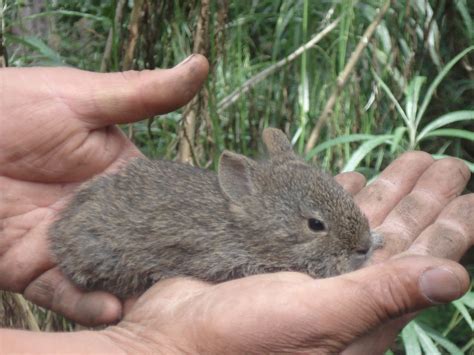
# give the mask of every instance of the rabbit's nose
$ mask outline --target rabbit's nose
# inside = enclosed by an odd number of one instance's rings
[[[372,248],[373,250],[381,248],[384,246],[384,240],[383,236],[379,233],[372,231],[371,230],[370,234],[372,242]]]
[[[355,254],[360,257],[363,257],[367,255],[373,248],[373,243],[374,245],[373,239],[371,234],[366,234],[359,242],[356,248],[355,249]]]

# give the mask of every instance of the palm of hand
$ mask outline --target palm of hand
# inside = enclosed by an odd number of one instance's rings
[[[6,69],[0,72],[1,90],[6,93],[0,102],[0,269],[10,271],[0,273],[0,289],[21,292],[33,302],[60,312],[85,324],[101,323],[115,321],[121,314],[121,303],[113,296],[102,292],[82,293],[65,279],[55,266],[48,249],[47,230],[58,211],[79,184],[96,175],[113,172],[124,162],[142,153],[112,123],[137,120],[149,113],[167,112],[187,102],[199,88],[207,72],[207,62],[201,57],[194,57],[188,64],[175,69],[140,73],[135,72],[101,75],[63,68]],[[156,88],[166,87],[166,93]]]
[[[2,287],[20,293],[35,278],[41,273],[51,268],[53,263],[48,253],[46,231],[57,211],[79,184],[95,175],[112,171],[119,162],[141,154],[121,134],[116,128],[103,128],[90,134],[79,132],[68,132],[69,141],[62,145],[55,143],[57,136],[66,133],[44,130],[44,134],[38,136],[41,140],[22,141],[20,145],[35,147],[31,154],[27,151],[15,158],[0,156],[0,209],[0,220],[3,226],[1,243],[7,246],[0,248],[5,251],[0,260],[0,268],[9,268],[12,272],[0,275],[0,285],[7,285]],[[5,132],[0,135],[0,151],[4,150],[2,146],[12,140],[21,136],[23,132]],[[83,165],[82,176],[68,176],[68,172],[81,165]],[[60,170],[50,169],[56,160],[63,162]],[[74,146],[79,140],[82,152],[75,155]],[[84,156],[90,160],[84,163]]]

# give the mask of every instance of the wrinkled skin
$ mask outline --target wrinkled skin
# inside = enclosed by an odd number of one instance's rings
[[[98,324],[116,321],[124,314],[124,320],[102,331],[67,334],[50,334],[0,330],[2,349],[52,352],[50,349],[90,353],[183,353],[250,353],[283,352],[374,354],[383,352],[414,312],[438,303],[448,302],[462,295],[470,285],[468,275],[460,265],[446,259],[457,260],[474,244],[474,198],[472,194],[459,197],[469,177],[469,172],[463,163],[455,159],[444,159],[434,162],[429,155],[419,152],[406,153],[396,160],[367,188],[361,175],[353,173],[338,175],[337,180],[355,196],[356,201],[368,218],[370,226],[385,237],[385,247],[374,254],[371,265],[356,272],[317,281],[298,273],[283,273],[260,275],[214,285],[187,279],[172,279],[156,285],[137,300],[129,300],[123,305],[112,295],[100,292],[83,293],[67,281],[58,271],[50,257],[45,232],[57,212],[78,184],[98,174],[115,171],[123,161],[141,154],[112,124],[133,121],[152,114],[171,110],[185,103],[199,87],[207,73],[207,62],[201,57],[195,57],[182,66],[168,71],[114,74],[94,74],[68,69],[7,69],[0,72],[0,288],[23,293],[29,299],[85,324]]]

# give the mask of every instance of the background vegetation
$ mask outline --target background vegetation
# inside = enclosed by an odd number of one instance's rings
[[[309,160],[314,160],[333,172],[356,169],[371,179],[399,154],[408,149],[422,149],[436,156],[452,155],[464,160],[474,172],[474,139],[474,3],[469,0],[333,1],[286,0],[234,1],[223,0],[165,1],[146,0],[86,1],[0,0],[1,39],[0,54],[9,66],[66,65],[94,71],[114,71],[173,66],[195,51],[207,56],[211,64],[209,79],[200,94],[185,109],[122,128],[148,156],[182,160],[203,167],[215,168],[216,159],[224,147],[251,156],[259,154],[261,129],[268,125],[283,128],[292,139],[296,149]],[[405,328],[392,352],[412,354],[463,353],[474,352],[473,320],[474,296],[472,292],[452,304],[423,312]],[[25,302],[21,297],[4,293],[0,314],[0,323],[34,329],[74,329],[73,324]],[[467,189],[474,191],[473,179]]]

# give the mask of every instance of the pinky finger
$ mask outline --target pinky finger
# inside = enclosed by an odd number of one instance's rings
[[[366,181],[365,177],[361,174],[356,172],[345,172],[339,174],[335,176],[335,180],[349,193],[353,196],[355,195],[365,187]]]

